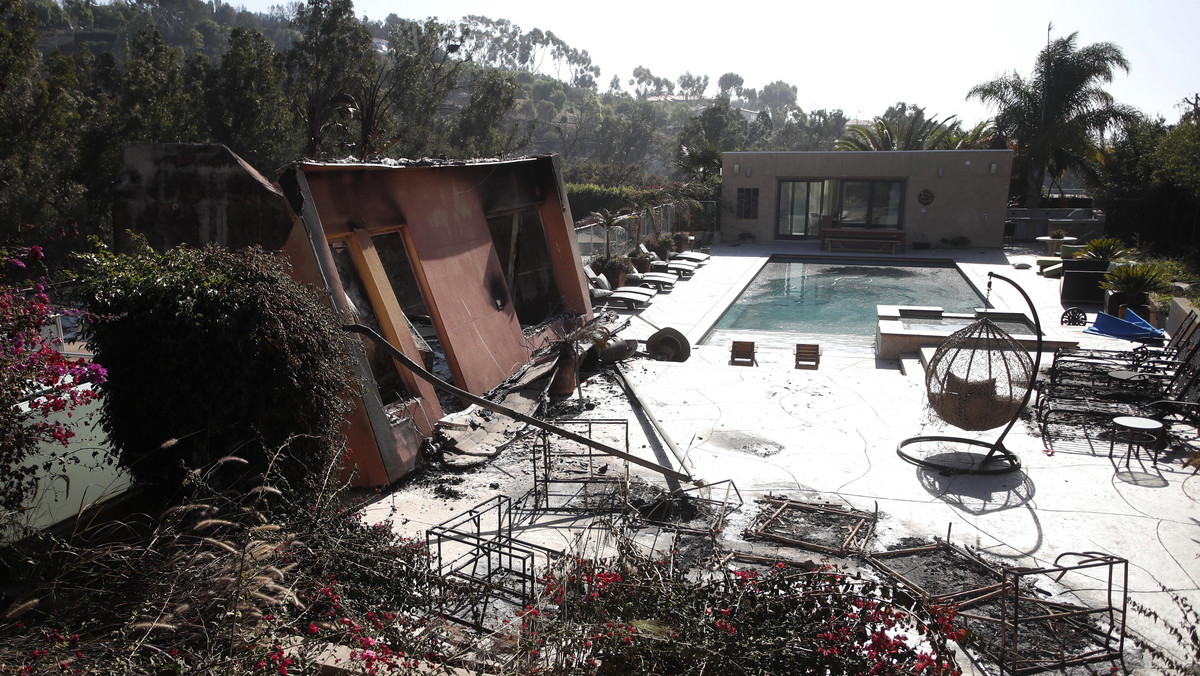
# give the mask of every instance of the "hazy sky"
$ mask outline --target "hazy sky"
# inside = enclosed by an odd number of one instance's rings
[[[805,110],[841,108],[850,118],[871,118],[899,100],[924,106],[928,115],[955,115],[969,125],[991,116],[986,106],[964,98],[971,87],[1012,70],[1028,77],[1039,50],[1046,44],[1048,23],[1055,38],[1078,31],[1078,45],[1107,41],[1119,45],[1130,63],[1129,74],[1118,73],[1108,89],[1119,101],[1175,123],[1180,114],[1179,102],[1200,92],[1200,3],[1195,0],[1037,0],[910,2],[792,0],[788,2],[678,2],[615,0],[522,0],[508,3],[480,0],[355,0],[356,14],[382,20],[392,13],[415,20],[433,16],[448,22],[471,14],[508,19],[526,31],[536,27],[553,33],[576,49],[587,50],[601,70],[600,89],[604,90],[615,73],[627,84],[638,64],[674,81],[684,72],[710,76],[710,95],[723,72],[739,73],[748,87],[760,88],[778,79],[798,86],[798,104]],[[249,10],[264,11],[279,0],[243,0]]]

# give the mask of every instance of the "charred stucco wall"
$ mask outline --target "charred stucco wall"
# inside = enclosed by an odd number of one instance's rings
[[[240,248],[257,244],[269,249],[281,249],[286,242],[293,224],[279,189],[223,145],[137,143],[125,147],[124,167],[114,194],[113,218],[118,250],[129,250],[123,234],[127,231],[142,234],[154,249],[163,250],[184,244],[198,246],[213,242],[231,248]]]
[[[415,276],[441,340],[455,384],[474,393],[483,393],[498,385],[526,363],[540,336],[526,337],[515,311],[504,267],[489,230],[488,219],[519,212],[536,212],[541,222],[562,312],[590,315],[591,309],[579,263],[579,254],[569,210],[562,195],[561,177],[551,157],[502,162],[401,167],[306,164],[299,165],[321,228],[330,241],[354,239],[365,252],[379,233],[401,232]],[[307,227],[315,230],[313,220],[306,216]],[[301,185],[285,179],[284,185]]]
[[[230,248],[257,245],[287,253],[297,278],[328,290],[331,304],[345,317],[355,309],[339,274],[338,264],[355,270],[358,302],[368,304],[386,337],[417,363],[422,359],[399,298],[410,307],[423,301],[444,348],[456,384],[474,393],[488,392],[518,370],[536,349],[564,326],[552,323],[527,336],[517,316],[509,289],[514,284],[515,270],[500,261],[513,260],[530,233],[510,237],[511,251],[498,252],[489,224],[536,222],[542,229],[537,269],[521,281],[524,294],[531,284],[545,286],[540,302],[557,312],[591,317],[591,308],[557,158],[543,157],[513,161],[404,167],[296,164],[273,184],[223,146],[136,144],[129,146],[114,209],[114,229],[142,234],[156,250],[214,242]],[[405,391],[395,400],[385,401],[357,338],[350,337],[360,382],[367,383],[344,429],[354,453],[344,471],[357,470],[356,486],[380,486],[399,479],[419,465],[421,444],[443,413],[433,387],[396,364]],[[394,248],[400,236],[415,289],[397,289],[381,239]],[[335,261],[334,246],[344,258]]]
[[[212,242],[230,248],[258,245],[286,253],[295,277],[327,290],[331,300],[344,295],[336,275],[326,276],[317,257],[328,250],[323,233],[309,234],[298,212],[293,212],[280,187],[272,183],[223,146],[168,144],[134,144],[127,148],[121,183],[115,195],[114,228],[120,234],[127,230],[144,236],[157,251],[185,244],[196,246]],[[421,443],[432,431],[433,421],[442,415],[431,387],[428,391],[436,410],[426,415],[419,399],[389,418],[375,393],[367,386],[348,416],[343,430],[354,453],[341,469],[344,478],[354,473],[355,486],[382,486],[402,478],[419,464]],[[370,370],[364,363],[355,337],[346,336],[356,358],[356,375],[360,382],[370,382]],[[128,238],[118,237],[117,250],[128,250]]]

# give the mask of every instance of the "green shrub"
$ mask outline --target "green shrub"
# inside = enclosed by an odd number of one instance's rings
[[[89,280],[83,287],[90,314],[86,331],[97,361],[109,370],[104,387],[101,424],[118,450],[119,462],[135,479],[168,488],[178,486],[188,471],[203,467],[224,456],[235,455],[249,461],[248,467],[238,467],[239,477],[262,473],[276,475],[294,490],[305,486],[311,471],[328,466],[340,448],[339,430],[348,411],[352,369],[334,313],[313,289],[294,280],[283,257],[257,248],[230,251],[211,245],[202,249],[180,248],[157,254],[140,241],[135,255],[95,254],[84,256]]]
[[[1133,253],[1119,238],[1097,238],[1088,242],[1080,253],[1080,257],[1112,261],[1127,257]]]
[[[604,210],[615,213],[634,204],[637,191],[627,187],[604,187],[593,184],[567,184],[566,189],[572,213],[576,215],[587,214]]]
[[[1126,264],[1115,268],[1106,274],[1101,286],[1106,290],[1131,294],[1147,294],[1166,291],[1170,286],[1170,279],[1166,274],[1165,270],[1155,263],[1139,263]]]

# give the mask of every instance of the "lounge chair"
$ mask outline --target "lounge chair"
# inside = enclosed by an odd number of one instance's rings
[[[681,259],[664,261],[659,258],[655,253],[648,250],[644,244],[639,244],[639,251],[651,258],[651,272],[670,272],[678,275],[682,278],[690,277],[695,271],[698,266],[697,263]]]
[[[731,350],[730,365],[754,366],[758,366],[755,355],[756,349],[754,341],[733,341],[731,345]]]
[[[655,288],[659,291],[667,291],[672,290],[675,284],[679,279],[678,275],[667,272],[648,272],[644,273],[630,273],[626,281],[632,281],[637,285]]]
[[[601,305],[606,307],[612,305],[619,305],[629,310],[641,309],[650,301],[649,297],[635,293],[619,292],[591,287],[590,294],[593,306]]]
[[[1197,321],[1200,314],[1193,310],[1187,314],[1173,333],[1165,346],[1144,345],[1128,350],[1069,348],[1062,348],[1056,352],[1055,363],[1062,359],[1085,361],[1090,360],[1115,361],[1134,364],[1150,359],[1175,359],[1190,352],[1196,341],[1200,341],[1200,333],[1197,329],[1200,325]]]
[[[797,344],[795,351],[795,368],[800,369],[815,370],[819,368],[821,349],[819,345],[815,344]]]
[[[627,293],[637,295],[645,296],[647,300],[654,297],[658,293],[657,289],[650,286],[623,286],[613,289],[605,276],[595,275],[591,270],[590,266],[585,265],[584,268],[585,275],[592,286],[599,289],[611,291],[619,293]]]
[[[699,266],[707,263],[711,255],[696,251],[685,251],[683,252],[675,252],[669,253],[669,260],[680,260],[697,263]]]

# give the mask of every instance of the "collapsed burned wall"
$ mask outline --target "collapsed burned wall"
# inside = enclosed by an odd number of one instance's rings
[[[117,251],[129,251],[126,231],[144,236],[152,248],[162,251],[182,245],[200,246],[213,242],[232,249],[256,245],[273,250],[284,249],[293,225],[282,190],[223,145],[134,143],[127,146],[124,155],[124,166],[114,193],[113,220]]]

